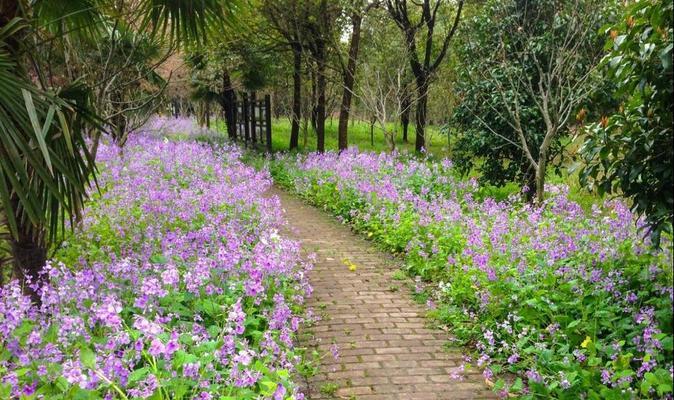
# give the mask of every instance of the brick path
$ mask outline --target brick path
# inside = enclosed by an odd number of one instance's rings
[[[397,263],[392,257],[378,250],[370,243],[351,232],[349,228],[336,222],[331,216],[278,189],[272,189],[271,193],[280,196],[290,227],[290,235],[302,241],[305,252],[318,255],[315,267],[310,276],[315,292],[309,304],[322,319],[303,333],[302,344],[319,350],[322,357],[320,372],[309,380],[305,391],[309,400],[338,398],[354,400],[405,399],[471,399],[494,398],[479,373],[468,374],[463,382],[449,378],[450,370],[462,362],[461,351],[450,351],[443,347],[448,338],[447,333],[427,327],[424,307],[412,301],[406,284],[391,278]],[[331,349],[336,345],[340,354],[337,360],[332,356]],[[350,268],[344,263],[345,259],[356,266]]]

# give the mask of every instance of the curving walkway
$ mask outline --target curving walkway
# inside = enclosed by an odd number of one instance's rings
[[[317,254],[315,267],[310,276],[315,292],[309,304],[322,319],[305,331],[302,340],[304,345],[318,349],[322,357],[320,372],[310,379],[305,390],[308,400],[337,398],[360,400],[390,399],[477,399],[494,397],[479,373],[468,374],[462,382],[449,377],[452,370],[463,362],[460,351],[447,349],[444,345],[449,337],[441,330],[429,328],[424,307],[412,301],[406,284],[391,277],[397,268],[394,258],[380,251],[329,215],[304,203],[299,199],[274,187],[270,192],[280,197],[290,228],[289,234],[301,241],[306,252]]]

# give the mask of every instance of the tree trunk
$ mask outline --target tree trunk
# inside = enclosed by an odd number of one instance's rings
[[[426,117],[427,105],[428,85],[428,81],[425,77],[418,80],[418,84],[417,88],[418,92],[418,97],[416,105],[415,149],[417,152],[421,152],[425,147],[425,135]]]
[[[301,46],[297,45],[293,48],[293,56],[294,60],[293,69],[293,94],[291,132],[289,149],[293,150],[298,148],[300,124],[301,112],[301,81],[302,77],[301,74],[302,50]]]
[[[43,240],[39,239],[45,232],[35,232],[33,227],[30,223],[16,214],[18,233],[18,237],[11,236],[9,241],[11,254],[13,260],[15,276],[22,282],[23,291],[25,295],[30,296],[33,302],[38,305],[41,303],[40,298],[36,290],[36,281],[43,269],[46,262],[47,250]],[[13,210],[17,210],[19,206],[17,198],[12,199]]]
[[[231,82],[230,76],[227,70],[223,70],[222,83],[221,105],[223,109],[227,128],[228,136],[230,140],[237,140],[236,119],[236,94]]]
[[[325,71],[326,66],[325,53],[325,48],[321,46],[321,48],[317,62],[317,92],[316,121],[317,145],[317,151],[322,154],[325,150],[325,131],[326,109],[326,87],[327,85]]]
[[[358,55],[360,38],[362,17],[358,9],[352,15],[352,31],[350,43],[348,63],[344,75],[344,87],[340,109],[338,132],[338,146],[340,151],[348,148],[348,137],[347,132],[350,109],[352,98],[352,94],[355,80],[356,64]]]
[[[395,151],[395,143],[397,131],[396,129],[395,129],[390,132],[384,132],[385,136],[387,139],[389,145],[389,149],[391,153]]]
[[[539,205],[543,204],[545,192],[545,182],[547,162],[547,147],[542,146],[539,152],[538,168],[536,170],[536,174],[535,178],[536,182],[536,201]]]
[[[371,146],[374,147],[374,125],[376,120],[373,116],[370,120],[370,136]]]
[[[46,258],[47,252],[46,248],[35,242],[29,238],[21,238],[18,240],[11,240],[12,257],[14,261],[15,271],[16,274],[22,282],[24,294],[30,296],[33,302],[38,305],[42,302],[36,290],[34,284],[30,282],[35,280],[43,269],[46,262]]]
[[[528,171],[528,175],[525,175],[524,182],[528,189],[523,195],[524,200],[528,203],[533,203],[535,198],[536,186],[536,170],[532,171]]]
[[[120,148],[124,147],[127,137],[127,122],[126,118],[124,114],[119,114],[111,119],[112,123],[111,130],[113,142]]]
[[[210,101],[206,101],[205,104],[205,121],[207,129],[210,129]]]
[[[303,136],[303,145],[302,149],[304,150],[307,148],[308,140],[308,119],[305,117],[302,122],[303,128],[302,126]]]
[[[400,117],[402,129],[402,139],[404,143],[408,143],[408,129],[410,120],[411,102],[411,96],[406,86],[403,91],[401,99],[400,98],[401,112]]]
[[[312,69],[310,73],[311,81],[311,100],[310,123],[315,132],[317,129],[317,86],[316,71]]]

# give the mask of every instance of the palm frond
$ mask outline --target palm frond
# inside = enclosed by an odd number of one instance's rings
[[[52,241],[63,231],[66,218],[72,221],[80,214],[94,168],[93,160],[88,152],[79,120],[85,115],[77,112],[81,105],[75,104],[55,94],[40,90],[29,81],[14,60],[7,47],[6,40],[16,31],[5,28],[0,31],[0,203],[10,231],[14,237],[28,234],[44,241]],[[12,20],[14,26],[20,26],[21,20]]]
[[[99,2],[95,0],[70,0],[66,1],[52,0],[36,0],[32,7],[36,25],[45,29],[55,35],[61,36],[66,35],[75,36],[81,39],[96,39],[102,32],[104,25],[105,18],[101,12],[101,8]]]
[[[204,43],[213,31],[218,31],[222,32],[224,27],[234,27],[239,23],[236,17],[238,11],[244,3],[240,0],[143,0],[142,8],[146,16],[144,23],[150,27],[154,35],[159,34],[163,37],[167,37],[178,44],[186,42]]]

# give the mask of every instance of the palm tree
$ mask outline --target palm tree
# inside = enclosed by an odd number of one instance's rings
[[[36,50],[42,40],[60,40],[64,45],[55,49],[62,51],[72,38],[94,40],[110,21],[106,14],[120,4],[120,0],[0,0],[0,221],[6,228],[0,228],[0,242],[5,238],[5,245],[14,264],[14,275],[23,281],[25,290],[39,303],[35,282],[44,266],[49,246],[61,238],[66,229],[66,220],[71,227],[76,224],[91,184],[95,179],[95,164],[85,139],[87,131],[102,129],[103,123],[88,96],[90,90],[77,79],[62,79],[59,85],[45,78],[50,59]],[[189,42],[203,42],[214,28],[224,25],[232,26],[234,14],[239,6],[238,0],[139,0],[134,10],[138,28],[173,45]],[[0,268],[5,253],[0,244]]]

